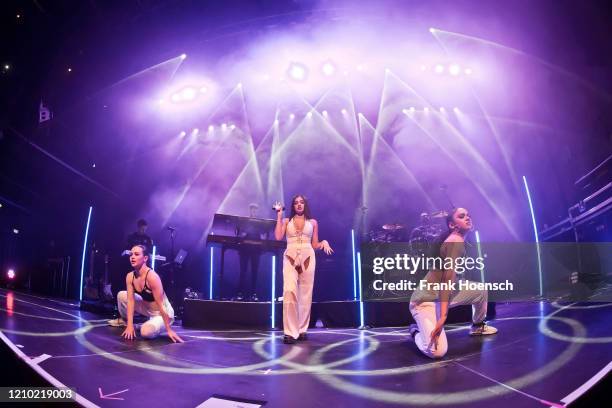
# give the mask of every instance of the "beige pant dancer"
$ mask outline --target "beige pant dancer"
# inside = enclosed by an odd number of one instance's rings
[[[306,333],[309,325],[312,301],[312,296],[316,263],[315,252],[311,244],[313,229],[312,223],[307,219],[302,231],[296,229],[292,219],[287,226],[287,248],[284,253],[283,260],[283,322],[284,334],[297,339],[299,334]]]
[[[409,308],[417,325],[419,330],[414,339],[418,348],[422,353],[431,358],[442,358],[446,353],[448,349],[448,343],[444,328],[438,338],[437,344],[431,344],[431,333],[435,327],[440,315],[440,304],[437,291],[417,290],[413,292]],[[486,290],[460,290],[451,294],[449,308],[461,305],[472,305],[472,320],[475,324],[483,322],[486,316],[487,311],[488,293]]]
[[[154,302],[150,302],[144,301],[140,295],[134,292],[135,303],[134,308],[134,312],[144,316],[149,317],[148,321],[141,325],[140,334],[142,337],[151,339],[156,337],[165,332],[165,325],[162,317]],[[127,291],[120,291],[117,296],[118,311],[121,317],[127,321],[127,310],[128,296]],[[164,307],[170,319],[170,324],[172,324],[174,320],[174,311],[167,297],[164,292],[164,299],[163,301]]]

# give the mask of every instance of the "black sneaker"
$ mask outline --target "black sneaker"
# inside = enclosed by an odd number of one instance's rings
[[[409,332],[410,336],[414,339],[417,333],[419,333],[418,326],[415,324],[411,324],[409,327]]]
[[[469,333],[472,336],[491,335],[497,333],[498,331],[497,329],[491,326],[484,322],[483,322],[479,324],[472,324]]]
[[[283,339],[283,343],[286,344],[294,344],[296,343],[296,339],[288,335],[284,335]]]
[[[300,341],[304,341],[308,340],[308,336],[307,333],[300,333],[298,339],[296,340]]]

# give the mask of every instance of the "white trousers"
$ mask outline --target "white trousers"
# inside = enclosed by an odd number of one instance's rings
[[[291,263],[287,256],[283,256],[283,322],[284,334],[296,338],[302,333],[306,332],[308,328],[310,319],[316,260],[314,250],[310,248],[307,250],[302,250],[302,262],[310,256],[308,267],[298,274],[297,270]]]
[[[144,301],[141,296],[134,292],[135,302],[134,312],[150,318],[148,321],[141,325],[140,333],[142,337],[151,339],[156,337],[165,332],[165,324],[159,310],[153,307],[154,303]],[[128,296],[127,291],[120,291],[117,296],[118,311],[122,318],[127,321],[127,310]],[[172,324],[174,320],[174,311],[165,294],[164,295],[164,307],[170,319],[170,324]]]
[[[431,343],[431,333],[435,327],[440,315],[440,304],[439,300],[433,301],[422,301],[418,300],[422,294],[425,299],[432,293],[421,291],[414,291],[409,308],[419,330],[414,339],[418,348],[422,353],[431,358],[442,358],[446,353],[448,349],[448,344],[446,335],[443,329],[435,345]],[[462,290],[454,293],[450,300],[449,308],[461,305],[472,305],[472,320],[475,324],[483,322],[486,316],[487,311],[488,293],[486,290]]]

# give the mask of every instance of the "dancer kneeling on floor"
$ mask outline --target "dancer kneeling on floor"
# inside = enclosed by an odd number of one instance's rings
[[[174,320],[174,311],[164,291],[162,283],[158,274],[146,265],[150,255],[144,245],[136,245],[131,249],[130,262],[134,270],[126,275],[127,290],[118,292],[117,301],[120,317],[108,322],[113,326],[126,326],[125,331],[121,335],[127,339],[134,339],[135,333],[133,319],[135,311],[140,314],[150,318],[141,326],[140,335],[144,338],[152,339],[160,335],[165,327],[166,333],[173,342],[184,342],[174,331],[171,326]]]
[[[473,323],[470,330],[470,335],[488,335],[497,333],[497,329],[488,325],[484,321],[487,311],[488,294],[486,290],[461,290],[453,292],[449,290],[426,290],[418,289],[413,292],[410,303],[410,311],[416,323],[410,326],[410,333],[420,351],[430,358],[441,358],[447,353],[448,343],[444,329],[449,307],[472,304],[472,319]],[[439,256],[443,261],[449,258],[455,260],[460,257],[465,257],[465,237],[472,228],[472,222],[467,210],[463,208],[456,208],[449,213],[446,219],[448,230],[440,239],[441,243],[434,256]],[[429,271],[425,277],[428,283],[449,283],[456,282],[458,276],[453,269]]]

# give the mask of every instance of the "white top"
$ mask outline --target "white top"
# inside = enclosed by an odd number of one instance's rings
[[[292,218],[288,223],[286,230],[287,245],[287,249],[297,249],[312,248],[311,242],[314,228],[310,220],[305,220],[304,226],[302,230],[298,230],[295,225]]]

